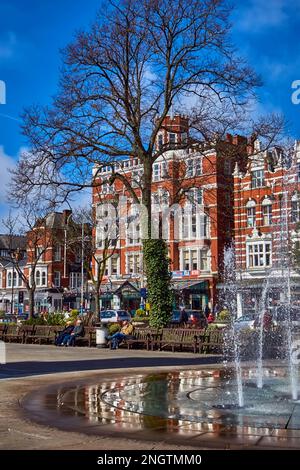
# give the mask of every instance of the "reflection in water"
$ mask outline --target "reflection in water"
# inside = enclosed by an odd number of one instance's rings
[[[288,390],[288,381],[285,368],[265,368],[264,373],[264,387],[258,390],[256,386],[256,369],[250,369],[244,372],[243,380],[245,384],[245,406],[242,410],[232,408],[236,391],[234,376],[229,370],[179,371],[141,376],[125,377],[115,381],[103,381],[99,384],[78,386],[58,390],[56,404],[61,414],[79,416],[94,424],[115,424],[118,430],[158,429],[181,433],[188,431],[207,432],[220,432],[226,426],[237,428],[241,425],[244,429],[261,428],[285,428],[290,421],[292,414],[300,416],[300,403],[290,400]],[[293,427],[300,430],[300,420],[293,418]]]

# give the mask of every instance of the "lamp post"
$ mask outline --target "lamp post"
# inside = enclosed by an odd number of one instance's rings
[[[67,275],[67,233],[68,225],[70,218],[72,214],[71,212],[67,217],[64,230],[64,279],[66,279]]]
[[[81,238],[82,236],[81,245],[81,295],[80,308],[81,314],[83,313],[84,297],[84,222],[82,222],[82,229]]]
[[[11,313],[13,316],[14,312],[14,275],[15,273],[14,266],[13,264],[12,277],[12,290],[11,307]]]

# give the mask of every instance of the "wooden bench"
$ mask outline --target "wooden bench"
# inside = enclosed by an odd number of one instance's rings
[[[91,326],[87,328],[85,325],[84,330],[84,335],[82,336],[77,336],[75,339],[74,346],[86,346],[91,347],[96,345],[96,332],[95,328]]]
[[[27,342],[42,344],[43,341],[47,344],[54,343],[57,335],[57,331],[56,327],[50,326],[41,325],[37,325],[32,333],[25,336],[25,343],[29,343]]]
[[[146,346],[146,349],[149,350],[151,343],[152,338],[151,336],[152,332],[153,331],[148,328],[144,328],[146,329],[139,328],[134,331],[134,335],[130,336],[129,338],[125,338],[120,344],[121,345],[122,344],[126,345],[129,350],[133,345],[137,345]]]
[[[5,331],[3,339],[7,342],[23,342],[24,338],[24,334],[21,329],[21,325],[9,324],[8,323],[7,327],[6,331]]]
[[[177,347],[181,348],[184,331],[184,329],[166,328],[164,328],[158,335],[158,337],[152,340],[154,341],[160,351],[164,349],[169,348],[174,352],[176,347]]]
[[[200,333],[198,339],[198,343],[199,353],[203,354],[212,353],[219,353],[223,351],[223,347],[224,343],[223,338],[223,332],[218,329],[213,330],[211,329],[207,329]]]

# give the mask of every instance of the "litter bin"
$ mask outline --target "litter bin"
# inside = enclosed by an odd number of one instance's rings
[[[101,327],[96,327],[96,347],[98,348],[102,348],[106,347],[106,336],[108,335],[108,331],[106,327],[100,326]]]

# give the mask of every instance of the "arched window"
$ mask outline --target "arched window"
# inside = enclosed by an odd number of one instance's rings
[[[36,271],[36,277],[35,275],[36,279],[36,285],[39,286],[40,286],[41,278],[41,274],[39,270]]]
[[[299,222],[300,220],[300,214],[299,199],[298,194],[294,193],[291,199],[291,221],[294,222]]]
[[[255,226],[256,214],[256,205],[254,200],[249,200],[246,205],[247,215],[247,227],[253,227]]]
[[[262,211],[263,225],[266,226],[271,225],[272,221],[272,203],[271,199],[267,198],[265,198],[262,202]]]

